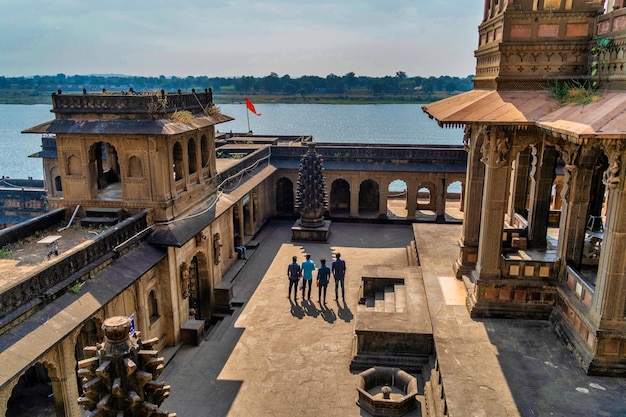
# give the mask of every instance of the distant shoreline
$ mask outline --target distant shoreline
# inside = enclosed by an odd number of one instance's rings
[[[443,99],[459,93],[434,92],[429,94],[395,94],[373,95],[343,93],[345,94],[319,94],[311,95],[261,94],[257,93],[245,94],[232,94],[214,93],[214,104],[232,104],[245,101],[246,96],[255,103],[307,104],[418,104],[427,103]],[[23,105],[42,104],[51,104],[51,98],[52,92],[47,92],[31,90],[0,89],[0,104],[19,104]],[[81,94],[79,91],[68,91],[67,94]]]

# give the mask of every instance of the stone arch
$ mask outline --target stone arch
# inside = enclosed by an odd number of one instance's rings
[[[454,198],[455,201],[460,201],[460,199],[462,192],[463,188],[463,184],[461,180],[454,180],[456,181],[451,181],[447,184],[446,191],[446,195],[448,199],[450,199]]]
[[[278,179],[276,186],[276,210],[277,214],[288,215],[292,215],[294,212],[294,190],[293,183],[290,179],[285,177],[282,177]]]
[[[350,216],[350,185],[348,181],[340,178],[333,181],[331,185],[329,207],[330,214],[333,216]]]
[[[418,210],[436,210],[436,202],[437,188],[434,183],[429,181],[425,181],[418,185],[418,190],[416,198]]]
[[[65,409],[63,401],[63,391],[61,385],[60,378],[54,364],[45,361],[41,361],[36,363],[24,372],[19,378],[11,391],[11,395],[7,402],[6,409],[6,417],[16,417],[38,415],[54,415],[58,417],[65,417]]]
[[[78,371],[78,361],[85,359],[84,348],[90,346],[94,346],[99,343],[104,339],[104,333],[101,327],[103,322],[99,318],[93,317],[86,321],[78,332],[76,332],[74,345],[76,365],[76,371]],[[82,378],[76,374],[78,391],[78,395],[82,395]]]
[[[187,144],[188,167],[188,172],[190,175],[195,173],[197,170],[197,155],[196,142],[194,138],[190,138]]]
[[[144,176],[142,163],[141,159],[137,156],[134,155],[129,158],[128,163],[128,177],[135,178],[141,178]]]
[[[407,210],[408,204],[407,196],[408,194],[408,186],[407,182],[401,179],[395,179],[389,183],[387,195],[387,218],[406,218],[408,214]]]
[[[184,164],[183,157],[183,149],[181,144],[178,141],[174,143],[172,150],[173,172],[173,177],[175,181],[181,181],[184,177],[184,172],[183,168]]]
[[[110,142],[102,142],[98,141],[93,143],[90,147],[89,152],[89,163],[90,167],[95,167],[95,171],[97,179],[98,189],[104,188],[110,184],[116,183],[120,181],[120,168],[118,163],[117,150]]]
[[[367,179],[360,184],[359,193],[359,216],[378,216],[380,195],[379,184],[375,181],[371,179]]]

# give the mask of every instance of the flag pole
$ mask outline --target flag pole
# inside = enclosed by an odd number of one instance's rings
[[[248,108],[247,107],[246,105],[247,124],[248,126],[248,133],[249,135],[251,131],[250,128],[249,113],[250,113]]]

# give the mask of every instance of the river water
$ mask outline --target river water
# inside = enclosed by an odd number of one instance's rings
[[[261,116],[257,116],[247,111],[245,104],[229,104],[219,105],[222,113],[234,117],[234,121],[221,124],[216,127],[221,132],[246,132],[251,129],[255,135],[312,135],[314,142],[402,144],[462,144],[463,133],[461,129],[442,129],[422,111],[420,104],[331,105],[323,104],[271,104],[257,103],[254,107]],[[40,159],[27,157],[41,150],[41,140],[39,135],[19,133],[25,129],[43,123],[54,118],[49,105],[0,105],[0,176],[7,176],[13,178],[43,178],[42,164]]]

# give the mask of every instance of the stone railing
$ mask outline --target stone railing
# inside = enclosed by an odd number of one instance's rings
[[[240,179],[239,174],[243,174],[244,171],[248,170],[253,171],[263,164],[269,164],[270,151],[270,147],[264,147],[242,158],[240,163],[234,165],[218,174],[218,183],[222,189],[227,189],[232,185],[239,183]],[[267,159],[267,161],[260,162],[264,159]],[[231,148],[230,152],[234,152]]]
[[[58,260],[48,267],[0,294],[0,334],[6,325],[35,309],[40,305],[54,299],[69,286],[98,270],[99,265],[117,256],[115,248],[147,228],[146,212],[144,211],[123,221],[117,225],[95,237],[92,244],[80,250]]]
[[[53,113],[61,114],[73,114],[88,113],[107,114],[111,113],[118,114],[138,114],[171,113],[182,110],[197,112],[202,110],[213,103],[212,92],[208,88],[205,92],[175,93],[158,92],[141,94],[134,93],[124,94],[117,93],[111,94],[104,93],[100,94],[52,94]]]
[[[531,259],[518,252],[501,255],[501,265],[502,277],[506,278],[530,280],[556,280],[559,270],[559,262],[555,259],[549,259],[539,260]]]
[[[623,52],[626,47],[626,34],[624,30],[626,27],[626,9],[622,8],[602,15],[598,17],[597,32],[597,36],[605,38],[610,38],[612,42],[609,52],[602,55],[599,60],[607,63],[606,67],[600,68],[599,71],[600,88],[626,89],[626,58]],[[595,39],[591,41],[593,46],[597,41]],[[590,58],[589,62],[593,61]]]
[[[380,163],[390,164],[397,163],[427,164],[432,172],[432,164],[444,164],[448,167],[453,165],[459,167],[459,172],[465,172],[467,163],[467,153],[462,146],[450,145],[424,145],[408,146],[404,145],[338,144],[320,143],[315,145],[316,152],[320,154],[325,161],[334,161]],[[291,147],[281,146],[272,146],[272,159],[284,159],[295,160],[306,152],[306,147],[295,146]]]
[[[570,266],[566,266],[566,280],[565,284],[572,292],[585,306],[590,307],[593,297],[595,290],[593,286],[582,277],[575,269]]]

